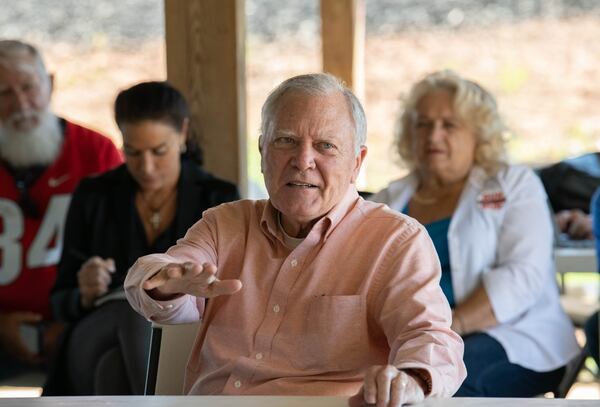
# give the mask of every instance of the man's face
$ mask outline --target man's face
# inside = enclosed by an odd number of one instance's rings
[[[354,145],[354,125],[348,104],[343,94],[337,92],[325,95],[311,95],[299,92],[291,92],[280,99],[272,126],[272,130],[267,139],[262,140],[261,155],[261,164],[271,203],[282,213],[282,224],[288,233],[297,236],[299,231],[309,227],[341,201],[350,184],[355,182],[363,159],[366,154],[366,147],[361,147],[359,154],[355,154]]]
[[[50,101],[50,86],[39,74],[32,56],[23,56],[10,63],[0,63],[0,123],[19,132],[26,132],[38,126],[40,122],[39,114],[47,109]]]

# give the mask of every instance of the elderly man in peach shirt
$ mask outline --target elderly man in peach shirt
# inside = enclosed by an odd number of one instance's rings
[[[296,76],[280,84],[268,97],[262,109],[260,161],[270,199],[257,201],[243,200],[206,210],[202,218],[167,253],[150,255],[139,259],[130,270],[124,286],[131,305],[149,320],[175,324],[203,320],[187,367],[184,390],[187,394],[269,395],[347,395],[351,406],[376,404],[380,407],[419,402],[426,397],[451,397],[467,374],[462,360],[463,344],[459,336],[450,330],[451,311],[439,285],[440,265],[427,232],[415,221],[380,204],[364,201],[357,193],[355,182],[366,153],[366,121],[363,109],[354,94],[328,73]]]

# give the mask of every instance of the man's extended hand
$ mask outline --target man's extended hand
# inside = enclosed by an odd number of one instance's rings
[[[210,298],[222,295],[229,295],[239,291],[242,287],[242,282],[236,279],[226,280],[220,280],[216,278],[216,273],[217,269],[215,265],[209,263],[205,263],[201,265],[190,262],[181,264],[175,263],[168,264],[160,269],[159,272],[143,283],[142,288],[147,291],[152,298],[159,300],[168,300],[182,294],[187,294],[199,297]]]
[[[378,407],[394,407],[409,403],[416,403],[424,400],[424,391],[420,384],[413,377],[391,365],[376,365],[368,369],[366,373],[363,386],[360,391],[349,399],[349,406],[354,407],[358,407],[368,405],[375,405]]]

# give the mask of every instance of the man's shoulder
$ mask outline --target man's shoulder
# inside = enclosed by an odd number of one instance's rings
[[[104,156],[112,156],[119,153],[117,148],[111,139],[97,131],[69,121],[65,120],[65,135],[66,147],[70,146],[73,150],[81,152],[88,155],[93,154],[96,159],[101,161]],[[93,156],[89,156],[90,159],[94,158]]]
[[[65,132],[68,137],[72,137],[77,138],[78,141],[82,140],[83,141],[101,143],[112,143],[112,141],[105,135],[96,130],[86,127],[80,124],[75,123],[66,119],[63,119],[65,124]]]
[[[75,163],[80,167],[82,172],[87,175],[108,170],[123,162],[122,156],[112,140],[96,131],[65,120],[65,141],[62,153],[59,160]]]
[[[227,202],[206,210],[205,214],[207,214],[218,219],[237,219],[238,221],[257,217],[260,219],[267,203],[267,200],[260,200],[242,199],[237,201]]]
[[[399,231],[414,232],[418,231],[422,226],[414,219],[404,214],[392,209],[384,203],[360,200],[356,208],[363,215],[362,223],[368,227],[375,227],[383,232],[391,230]]]

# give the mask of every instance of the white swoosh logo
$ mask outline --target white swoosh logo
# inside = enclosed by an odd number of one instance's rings
[[[54,178],[50,178],[48,179],[48,183],[49,187],[54,188],[65,182],[65,181],[69,179],[70,175],[68,174],[67,174],[62,175],[62,176]]]

